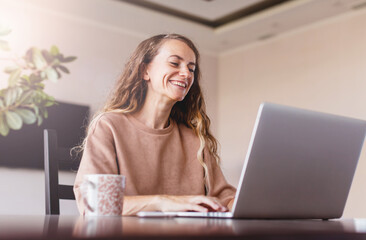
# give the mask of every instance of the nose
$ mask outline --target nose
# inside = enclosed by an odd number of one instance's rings
[[[187,78],[191,77],[192,71],[191,73],[188,67],[189,66],[183,66],[180,68],[179,75],[184,77]]]

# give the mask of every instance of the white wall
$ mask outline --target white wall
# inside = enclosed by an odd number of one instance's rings
[[[13,32],[7,37],[12,48],[18,55],[23,55],[29,47],[34,46],[47,49],[53,45],[57,45],[62,53],[66,55],[74,55],[78,57],[76,61],[65,65],[70,69],[71,74],[63,76],[58,83],[46,82],[46,92],[60,101],[90,105],[93,112],[101,107],[116,79],[121,72],[126,61],[139,42],[153,34],[159,34],[163,32],[149,33],[138,33],[119,27],[119,23],[107,23],[100,21],[99,17],[106,19],[121,19],[115,8],[121,5],[115,1],[68,1],[68,5],[63,3],[66,1],[50,0],[44,1],[0,0],[0,22],[12,28]],[[43,171],[39,170],[13,169],[0,167],[0,214],[44,214],[44,180]],[[215,123],[217,108],[217,58],[214,54],[201,52],[202,71],[204,77],[202,83],[205,95],[208,101],[208,112]],[[76,213],[75,208],[66,202],[61,207],[61,212],[68,214]],[[0,73],[0,88],[7,86],[7,79],[5,74]],[[74,175],[70,174],[65,176],[68,182],[73,182]],[[6,62],[0,61],[0,70],[10,64]],[[130,18],[129,27],[139,23]],[[181,27],[189,28],[191,25],[178,22]],[[173,31],[167,26],[165,33]]]
[[[289,105],[363,119],[366,119],[366,21],[366,11],[364,10],[342,16],[284,35],[225,53],[219,59],[219,84],[218,89],[219,105],[218,116],[219,136],[222,146],[222,156],[226,173],[232,183],[236,185],[239,179],[240,171],[247,149],[258,108],[261,102],[266,101]],[[363,150],[345,212],[344,217],[366,217],[366,190],[363,185],[366,180],[366,156]]]

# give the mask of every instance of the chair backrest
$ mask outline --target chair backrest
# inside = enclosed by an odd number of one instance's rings
[[[71,148],[58,147],[57,134],[56,130],[46,129],[44,131],[44,158],[45,180],[45,200],[46,214],[60,214],[60,199],[66,199],[75,200],[75,196],[73,190],[73,185],[63,185],[59,184],[59,166],[62,166],[63,169],[68,169],[71,171],[76,171],[79,163],[79,159],[75,158],[73,159],[70,153]]]

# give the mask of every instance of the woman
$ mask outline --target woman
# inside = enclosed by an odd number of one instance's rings
[[[126,185],[123,211],[123,215],[134,215],[140,211],[226,211],[231,208],[235,192],[234,188],[226,182],[219,166],[216,140],[209,131],[210,121],[205,112],[205,106],[199,83],[200,79],[199,54],[193,43],[185,37],[177,34],[168,34],[155,36],[141,42],[126,64],[124,72],[116,84],[114,91],[101,112],[94,117],[88,129],[88,133],[83,146],[84,150],[82,159],[76,179],[74,189],[80,213],[84,214],[84,208],[79,189],[84,174],[121,174],[126,176]]]

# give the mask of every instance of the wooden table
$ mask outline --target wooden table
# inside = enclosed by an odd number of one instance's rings
[[[366,239],[366,219],[347,219],[326,221],[316,220],[246,220],[214,219],[192,218],[155,218],[143,219],[135,217],[97,217],[59,216],[56,215],[52,216],[0,216],[0,239],[73,239],[82,238],[105,239],[211,239]]]

